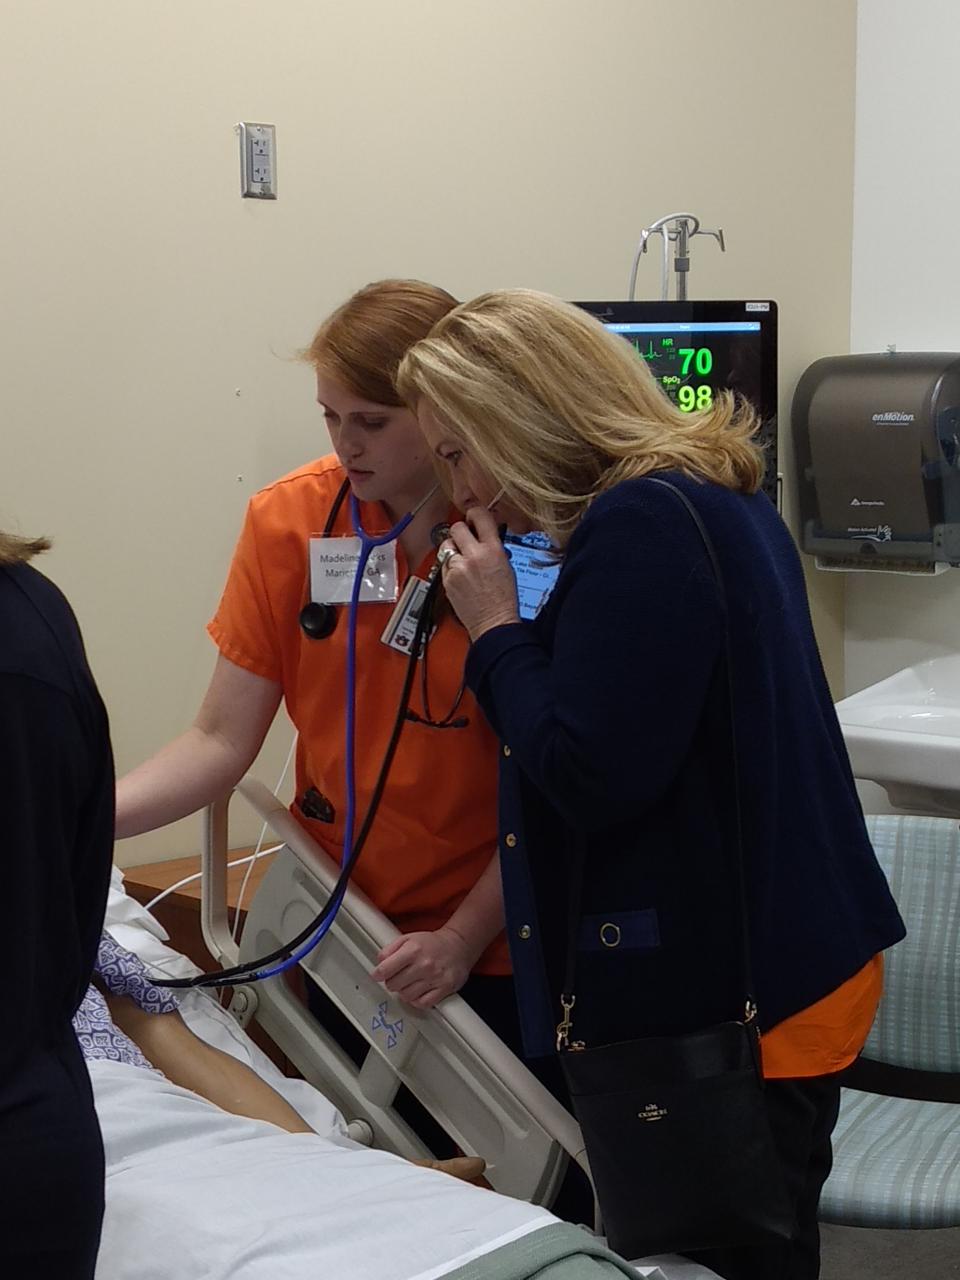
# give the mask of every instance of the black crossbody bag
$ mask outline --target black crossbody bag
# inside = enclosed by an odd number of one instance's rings
[[[755,1244],[793,1235],[794,1219],[765,1109],[756,1006],[753,997],[747,918],[728,612],[722,576],[713,544],[695,508],[674,484],[654,479],[674,492],[695,522],[711,563],[723,608],[737,839],[736,866],[744,1018],[683,1035],[646,1038],[587,1048],[570,1039],[585,853],[582,840],[570,855],[570,916],[563,1016],[557,1031],[557,1050],[582,1133],[609,1246],[626,1257]]]

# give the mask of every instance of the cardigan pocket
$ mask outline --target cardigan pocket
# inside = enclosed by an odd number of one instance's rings
[[[655,907],[631,911],[589,915],[581,920],[578,944],[578,950],[597,952],[621,950],[652,950],[660,947],[660,934],[657,912]]]

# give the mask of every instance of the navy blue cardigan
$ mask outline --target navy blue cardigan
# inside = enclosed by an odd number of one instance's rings
[[[114,832],[114,775],[106,712],[88,667],[75,617],[59,589],[28,565],[0,568],[0,786],[7,836],[4,889],[0,904],[0,928],[8,953],[10,1019],[0,1042],[0,1094],[18,1071],[37,1073],[36,1052],[48,1052],[66,1038],[83,1074],[71,1021],[93,973],[109,884]],[[33,1111],[24,1108],[25,1123],[40,1125],[39,1083]]]
[[[595,1044],[643,1035],[679,1033],[742,1014],[743,981],[738,959],[737,911],[731,862],[736,847],[722,608],[710,565],[695,525],[675,494],[648,479],[626,481],[593,502],[570,542],[554,593],[536,621],[495,628],[471,647],[466,678],[503,742],[500,787],[501,859],[508,927],[526,1050],[531,1057],[551,1052],[560,1015],[567,926],[567,857],[576,843],[586,852],[573,1036]],[[769,500],[668,473],[697,508],[716,547],[728,597],[754,986],[763,1030],[823,998],[905,932],[869,841],[811,625],[801,564],[791,537]]]

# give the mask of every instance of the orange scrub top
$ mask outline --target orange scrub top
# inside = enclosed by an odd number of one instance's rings
[[[883,954],[877,954],[858,972],[821,1000],[781,1022],[761,1037],[761,1053],[764,1075],[767,1079],[810,1077],[833,1073],[850,1065],[861,1051],[873,1022],[882,990],[883,972]]]
[[[348,605],[338,606],[337,628],[326,640],[309,639],[299,626],[299,613],[310,597],[309,538],[322,533],[346,473],[333,455],[304,466],[257,493],[250,502],[221,602],[207,629],[223,655],[238,666],[282,685],[287,711],[298,732],[294,817],[330,856],[340,862],[346,810],[345,777],[346,655]],[[497,846],[497,740],[468,689],[455,714],[468,720],[467,727],[441,729],[408,720],[404,726],[374,823],[353,874],[354,881],[402,931],[435,930],[445,923],[488,866]],[[395,604],[361,603],[358,611],[356,676],[356,837],[362,823],[391,734],[408,663],[407,656],[386,646],[380,639]],[[442,720],[455,702],[463,677],[469,635],[446,610],[427,651],[428,696],[432,718]],[[501,933],[481,957],[474,972],[499,975],[511,972],[506,937]],[[305,816],[297,803],[313,787],[333,805],[331,822]],[[364,529],[373,536],[391,527],[379,503],[360,503]],[[349,499],[344,499],[330,536],[353,536]],[[411,689],[411,709],[423,718],[420,663]],[[396,543],[399,590],[410,573],[401,547]],[[432,551],[417,572],[424,578],[435,557]]]

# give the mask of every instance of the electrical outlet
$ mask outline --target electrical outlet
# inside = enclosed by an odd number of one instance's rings
[[[275,127],[269,124],[242,122],[237,127],[240,139],[241,167],[241,195],[246,198],[276,199],[276,150]]]

